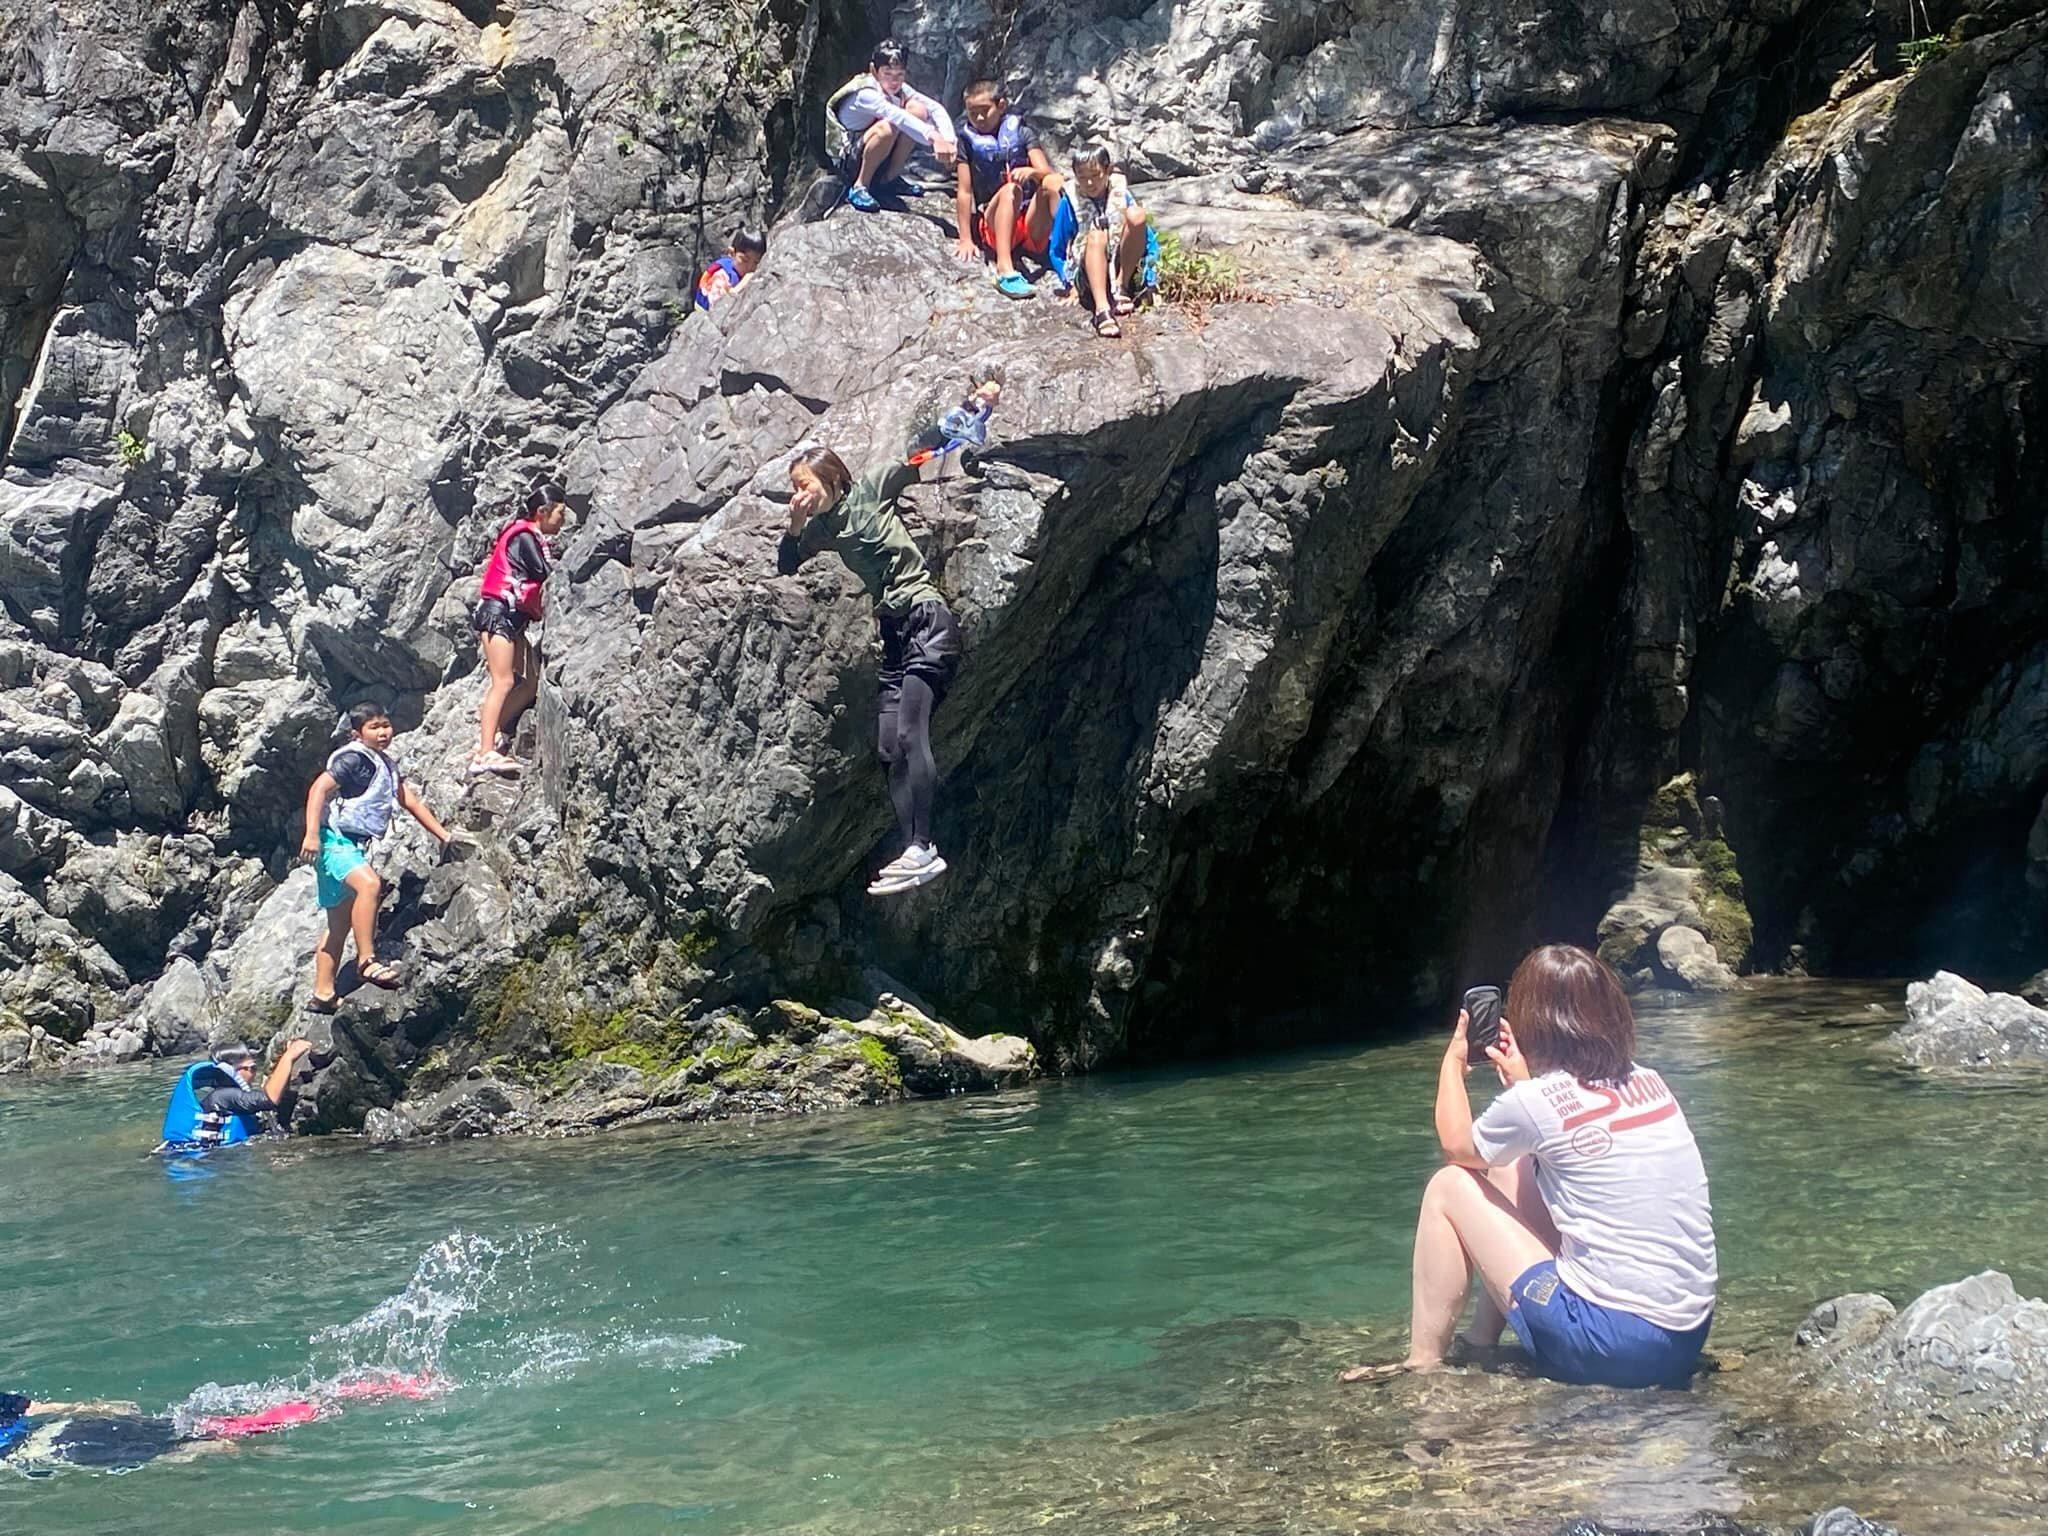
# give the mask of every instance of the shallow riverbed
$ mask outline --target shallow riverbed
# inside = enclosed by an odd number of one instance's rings
[[[1609,1395],[1472,1372],[1362,1392],[1329,1381],[1346,1360],[1399,1348],[1414,1200],[1433,1163],[1428,1107],[1437,1043],[1290,1055],[1201,1070],[1122,1075],[806,1122],[382,1150],[341,1142],[273,1142],[170,1168],[147,1156],[173,1066],[0,1085],[0,1156],[10,1171],[0,1233],[11,1282],[0,1295],[9,1385],[47,1397],[127,1397],[154,1411],[245,1405],[362,1367],[431,1368],[451,1384],[435,1401],[355,1411],[188,1464],[157,1463],[125,1476],[0,1477],[0,1529],[62,1534],[155,1528],[161,1509],[188,1509],[212,1536],[262,1532],[1007,1532],[1049,1524],[1080,1532],[1492,1529],[1565,1511],[1667,1520],[1699,1507],[1783,1520],[1833,1493],[1921,1535],[2041,1528],[2043,1473],[1894,1458],[1777,1411],[1784,1389],[1766,1353],[1817,1299],[1855,1288],[1904,1295],[1991,1265],[2034,1295],[2048,1288],[2039,1091],[1925,1085],[1875,1052],[1903,988],[1771,983],[1732,1000],[1645,1013],[1642,1056],[1671,1079],[1701,1137],[1713,1183],[1725,1278],[1715,1352],[1749,1361],[1687,1394]]]

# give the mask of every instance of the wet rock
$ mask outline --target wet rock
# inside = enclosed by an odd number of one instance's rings
[[[1817,1318],[1832,1308],[1837,1320],[1834,1332],[1821,1338],[1810,1374],[1813,1380],[1842,1397],[1846,1412],[1875,1421],[1885,1433],[1946,1439],[2036,1445],[2048,1430],[2048,1301],[2020,1297],[2006,1274],[1990,1270],[1928,1291],[1887,1320],[1872,1297],[1845,1297],[1821,1307],[1801,1330],[1803,1341]]]
[[[2018,988],[2017,993],[2023,1000],[2037,1007],[2048,1007],[2048,970],[2042,970],[2033,974]]]
[[[1896,1319],[1896,1309],[1888,1299],[1876,1293],[1852,1293],[1824,1302],[1812,1310],[1794,1334],[1794,1345],[1824,1362],[1873,1342]]]
[[[1847,1507],[1836,1507],[1815,1516],[1806,1529],[1807,1536],[1901,1536],[1898,1528],[1863,1518]]]
[[[1681,925],[1674,925],[1662,931],[1657,940],[1657,964],[1660,971],[1671,983],[1685,990],[1704,992],[1726,990],[1737,985],[1737,977],[1720,959],[1710,942],[1697,930]]]
[[[1989,993],[1960,976],[1945,971],[1907,987],[1907,1023],[1892,1036],[1892,1044],[1916,1066],[1965,1069],[2048,1063],[2048,1012],[2012,994]]]

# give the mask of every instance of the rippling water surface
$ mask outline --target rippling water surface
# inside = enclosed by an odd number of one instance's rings
[[[1907,1461],[1775,1427],[1766,1352],[1816,1299],[1854,1288],[1905,1294],[1992,1265],[2035,1295],[2048,1288],[2039,1090],[1926,1085],[1892,1069],[1877,1050],[1901,989],[1776,983],[1728,1002],[1645,1014],[1643,1054],[1679,1091],[1707,1153],[1722,1247],[1725,1292],[1714,1347],[1743,1365],[1690,1394],[1608,1395],[1469,1373],[1360,1394],[1328,1380],[1347,1359],[1399,1349],[1414,1199],[1434,1163],[1428,1104],[1439,1047],[1431,1041],[1047,1085],[1034,1090],[793,1123],[389,1150],[278,1141],[171,1168],[146,1156],[175,1067],[0,1085],[1,1239],[9,1283],[0,1292],[1,1382],[45,1397],[134,1398],[150,1411],[219,1412],[366,1369],[433,1370],[450,1386],[430,1401],[366,1406],[195,1462],[31,1481],[0,1475],[0,1530],[70,1533],[160,1529],[164,1509],[203,1512],[206,1532],[1007,1532],[1051,1524],[1079,1532],[1489,1528],[1568,1509],[1656,1519],[1702,1505],[1784,1519],[1834,1488],[1925,1533],[2041,1528],[2041,1474]]]

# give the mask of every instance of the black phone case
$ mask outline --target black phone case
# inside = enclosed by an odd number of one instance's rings
[[[1500,990],[1496,986],[1484,985],[1468,989],[1463,998],[1463,1009],[1468,1015],[1467,1037],[1468,1047],[1467,1059],[1469,1065],[1476,1066],[1488,1063],[1487,1048],[1498,1042],[1502,1002]]]

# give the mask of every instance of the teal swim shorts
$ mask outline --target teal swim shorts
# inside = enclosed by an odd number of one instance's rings
[[[322,829],[320,850],[315,862],[318,901],[321,909],[331,909],[350,899],[352,894],[345,882],[350,873],[367,865],[362,847],[329,825]]]

